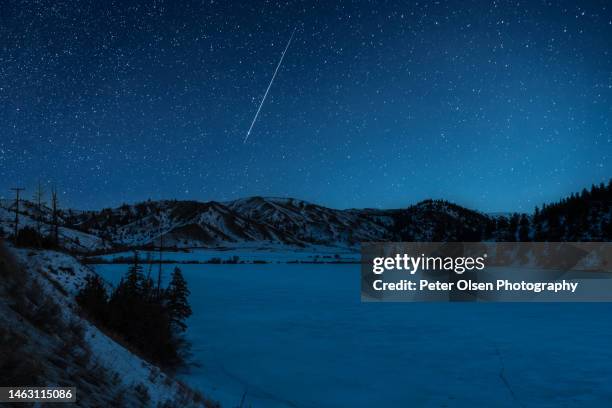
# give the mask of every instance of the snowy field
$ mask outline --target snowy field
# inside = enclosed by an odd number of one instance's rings
[[[312,245],[301,248],[300,247],[269,244],[263,245],[241,243],[235,246],[227,246],[216,248],[197,248],[174,251],[163,251],[162,256],[165,261],[174,261],[180,263],[199,262],[204,263],[209,262],[213,259],[219,259],[223,261],[229,261],[234,257],[238,257],[239,262],[251,263],[255,262],[278,263],[309,262],[325,263],[340,262],[359,262],[360,254],[358,250],[354,248]],[[95,257],[108,262],[113,262],[119,259],[124,260],[133,258],[134,251],[127,251]],[[159,257],[159,251],[144,251],[138,250],[139,258],[143,260],[150,259],[156,261]]]
[[[243,395],[245,407],[458,407],[609,407],[612,392],[612,304],[511,304],[455,303],[450,304],[360,303],[359,265],[249,264],[244,265],[181,265],[192,291],[191,300],[194,314],[189,323],[189,337],[193,344],[193,361],[199,365],[182,375],[186,381],[229,407],[238,406]],[[106,279],[116,283],[127,265],[96,265]],[[172,265],[165,265],[165,275],[169,275]]]

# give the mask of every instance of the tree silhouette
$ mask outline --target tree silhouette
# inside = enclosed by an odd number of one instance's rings
[[[519,241],[524,242],[530,241],[529,236],[530,231],[529,227],[530,225],[529,220],[526,214],[522,214],[520,218],[519,225],[519,232],[518,230],[519,237]]]
[[[187,327],[185,321],[192,313],[187,299],[190,292],[179,268],[175,268],[169,287],[161,292],[161,296],[157,296],[157,289],[149,274],[146,278],[136,252],[133,263],[108,299],[103,283],[99,277],[89,277],[77,296],[80,305],[101,324],[118,334],[145,357],[167,368],[172,368],[182,364],[189,346],[183,336]]]
[[[90,275],[86,277],[86,284],[76,296],[76,300],[83,308],[87,310],[94,319],[102,321],[106,318],[108,295],[104,284],[101,278],[97,275]]]
[[[180,269],[181,268],[175,267],[171,277],[171,281],[166,292],[167,305],[171,322],[174,327],[181,332],[185,332],[186,328],[185,320],[193,313],[188,302],[188,297],[190,292]]]

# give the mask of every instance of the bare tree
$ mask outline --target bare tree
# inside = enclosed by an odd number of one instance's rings
[[[162,213],[160,208],[158,208],[159,226],[159,267],[157,279],[157,289],[156,289],[158,300],[161,296],[161,290],[162,272],[163,264],[162,260],[163,248],[163,242]]]
[[[57,190],[55,186],[51,190],[52,213],[53,237],[54,242],[56,246],[59,246],[59,237],[58,214],[58,205]]]
[[[34,194],[34,201],[36,205],[37,214],[36,217],[36,225],[39,236],[41,235],[41,227],[43,219],[44,192],[41,181],[38,181],[37,189]]]
[[[20,192],[25,190],[24,188],[20,188],[14,187],[16,188],[11,188],[12,191],[15,191],[16,195],[15,208],[15,216],[14,235],[14,239],[16,243],[17,241],[18,230],[19,218],[19,210],[20,196]]]

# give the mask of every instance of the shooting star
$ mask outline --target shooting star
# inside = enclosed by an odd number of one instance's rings
[[[254,117],[247,133],[243,141],[244,144],[248,139],[262,107],[278,71],[283,61],[285,54],[289,47],[296,31],[297,27],[295,27],[280,58],[270,82],[260,103],[256,113]]]

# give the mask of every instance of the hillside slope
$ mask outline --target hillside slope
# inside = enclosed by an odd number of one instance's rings
[[[158,245],[161,235],[166,246],[187,247],[206,247],[245,242],[262,242],[291,245],[324,244],[353,245],[361,241],[387,240],[390,236],[389,225],[394,222],[388,213],[374,210],[336,210],[294,199],[253,197],[224,203],[217,202],[173,201],[146,202],[133,205],[125,205],[115,209],[105,209],[101,211],[76,213],[66,218],[67,224],[71,228],[102,237],[122,246],[135,246]]]
[[[110,249],[112,246],[111,242],[105,240],[99,236],[82,230],[71,228],[65,220],[62,212],[58,220],[59,227],[58,229],[60,242],[62,247],[74,252],[88,252],[92,251]],[[39,212],[30,202],[24,201],[20,204],[19,225],[20,229],[27,227],[37,230],[40,228],[41,235],[51,235],[52,231],[52,220],[51,211],[48,207],[43,207],[43,211]],[[4,201],[0,203],[0,237],[13,235],[15,215],[13,202]]]
[[[215,406],[200,395],[177,382],[154,366],[141,359],[113,340],[82,316],[74,300],[74,295],[87,276],[93,273],[70,256],[60,252],[10,248],[0,242],[0,335],[1,343],[8,346],[0,348],[0,383],[5,385],[76,386],[78,406],[133,406],[137,407],[162,406]]]

